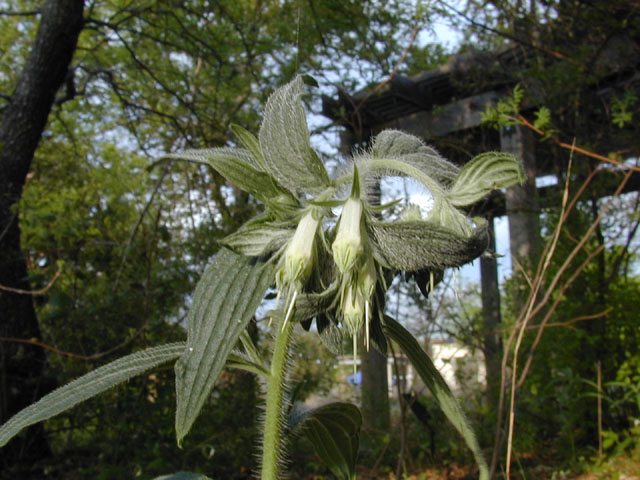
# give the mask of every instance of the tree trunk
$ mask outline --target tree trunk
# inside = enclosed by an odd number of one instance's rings
[[[54,102],[56,93],[64,81],[83,25],[84,0],[50,0],[42,7],[40,24],[31,50],[12,96],[0,119],[0,285],[9,289],[30,290],[25,257],[21,251],[18,215],[16,208],[35,152]],[[43,379],[46,358],[41,348],[0,340],[0,422],[4,423],[8,418],[46,393],[47,387]],[[0,450],[0,467],[5,475],[12,471],[13,478],[42,478],[42,472],[38,472],[38,463],[49,451],[42,426],[29,429]],[[29,339],[41,336],[31,296],[10,291],[0,288],[0,337]]]

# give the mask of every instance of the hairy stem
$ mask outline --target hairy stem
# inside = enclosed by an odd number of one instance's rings
[[[284,387],[287,370],[288,355],[295,322],[290,321],[285,323],[282,330],[279,326],[270,369],[270,373],[267,384],[266,405],[266,413],[264,431],[261,480],[277,480],[279,475],[282,446],[282,427],[283,421]]]

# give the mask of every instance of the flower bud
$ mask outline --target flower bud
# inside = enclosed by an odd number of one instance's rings
[[[375,263],[372,257],[370,255],[359,270],[358,277],[358,287],[365,301],[368,301],[373,295],[375,288],[377,279]]]
[[[354,266],[363,249],[363,243],[361,233],[361,220],[363,208],[361,199],[349,198],[344,205],[337,231],[336,237],[332,245],[332,250],[335,262],[340,272],[344,274]]]
[[[342,312],[343,314],[343,322],[352,336],[357,336],[358,333],[363,324],[363,320],[365,315],[365,301],[361,294],[357,288],[347,288],[343,298]]]

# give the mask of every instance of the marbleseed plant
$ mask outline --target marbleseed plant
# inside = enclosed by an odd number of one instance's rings
[[[197,285],[189,314],[187,342],[164,345],[134,353],[99,368],[54,391],[7,421],[0,429],[0,446],[5,444],[24,427],[49,418],[117,384],[167,361],[175,361],[177,403],[175,425],[178,445],[182,444],[224,367],[242,368],[265,378],[266,388],[260,479],[275,480],[284,475],[287,438],[298,433],[306,435],[337,479],[354,480],[361,417],[358,408],[348,403],[332,403],[309,411],[289,404],[286,386],[295,325],[309,329],[314,319],[319,336],[329,348],[340,350],[343,336],[353,337],[353,355],[362,337],[367,350],[371,344],[384,353],[389,339],[397,343],[408,357],[454,427],[459,431],[477,461],[480,480],[488,480],[488,470],[478,443],[455,397],[415,338],[395,320],[384,314],[384,295],[390,278],[397,272],[433,272],[465,264],[482,254],[488,244],[485,220],[467,218],[459,208],[474,204],[493,190],[524,181],[523,169],[512,155],[494,152],[479,155],[460,169],[414,136],[391,129],[376,135],[368,151],[357,153],[348,171],[332,179],[311,146],[302,97],[306,78],[299,76],[269,97],[258,138],[239,126],[232,127],[243,148],[213,148],[166,155],[161,161],[173,159],[206,164],[264,204],[264,211],[228,237]],[[372,185],[382,176],[409,176],[431,191],[435,205],[425,219],[416,208],[410,207],[394,221],[385,221],[385,207],[373,202]],[[270,328],[275,340],[270,363],[263,359],[245,329],[269,287],[276,285],[279,299],[270,316]],[[183,472],[161,478],[206,478]],[[342,210],[337,221],[329,221],[339,206]]]

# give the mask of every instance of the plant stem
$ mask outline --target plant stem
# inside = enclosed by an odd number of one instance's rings
[[[290,344],[294,327],[296,322],[287,321],[283,329],[277,325],[277,334],[267,386],[266,401],[266,413],[264,429],[262,464],[261,480],[277,480],[279,475],[282,446],[282,435],[284,392],[284,388]]]

